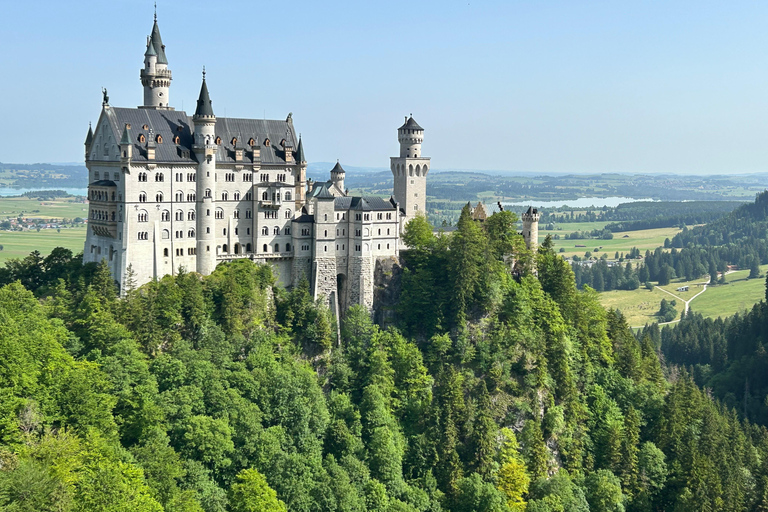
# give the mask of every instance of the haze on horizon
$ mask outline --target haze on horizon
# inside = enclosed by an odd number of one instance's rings
[[[425,129],[424,149],[436,169],[470,169],[543,173],[656,173],[737,174],[768,171],[768,34],[765,30],[768,4],[755,2],[522,2],[512,1],[334,2],[254,3],[241,1],[219,3],[194,1],[159,1],[158,20],[173,76],[170,104],[191,113],[199,91],[202,65],[206,65],[209,88],[217,116],[285,118],[290,111],[303,137],[308,159],[366,167],[385,167],[397,151],[396,129],[410,112]],[[0,126],[2,163],[81,162],[88,122],[97,122],[101,106],[101,87],[108,88],[111,105],[133,107],[142,103],[142,89],[138,79],[153,12],[152,2],[45,2],[5,2],[3,36],[7,48],[0,57],[5,79],[0,82],[5,121]]]

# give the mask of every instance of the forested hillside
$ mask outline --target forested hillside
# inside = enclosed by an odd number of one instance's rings
[[[660,335],[650,331],[638,341],[619,313],[602,309],[593,290],[577,291],[571,267],[546,244],[534,255],[527,253],[510,212],[493,215],[484,225],[473,223],[466,208],[453,235],[436,237],[422,218],[408,226],[399,330],[375,327],[366,311],[355,307],[343,316],[340,341],[326,306],[311,299],[306,283],[289,293],[276,287],[270,268],[242,260],[219,266],[210,277],[183,272],[135,289],[128,279],[125,298],[119,298],[106,266],[84,266],[66,250],[44,260],[35,255],[10,263],[0,273],[0,334],[0,509],[16,511],[403,511],[585,512],[656,511],[768,511],[768,431],[754,423],[745,423],[696,386],[692,377],[679,370],[667,381],[657,353]]]

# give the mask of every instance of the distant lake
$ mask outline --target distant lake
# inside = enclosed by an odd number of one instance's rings
[[[36,188],[23,188],[15,189],[17,188],[0,187],[0,197],[19,196],[25,192],[49,190],[63,190],[72,195],[87,196],[87,188],[71,188],[50,186],[52,187]]]
[[[530,206],[546,208],[555,208],[565,206],[569,206],[577,208],[583,208],[592,206],[599,207],[607,206],[608,207],[615,207],[623,203],[627,203],[645,201],[654,201],[650,198],[644,198],[638,199],[634,198],[613,196],[614,197],[591,197],[554,201],[531,200],[521,202],[501,203],[505,206],[522,207],[526,207]]]

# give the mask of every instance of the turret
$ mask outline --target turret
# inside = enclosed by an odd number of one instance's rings
[[[331,180],[338,189],[342,194],[346,194],[345,190],[345,170],[341,166],[338,160],[336,164],[330,172]]]
[[[89,127],[86,139],[84,144],[85,146],[85,161],[89,160],[90,152],[92,144],[93,138],[93,133],[92,128],[90,123],[89,122]]]
[[[295,160],[298,165],[298,171],[295,183],[295,211],[298,212],[305,203],[306,191],[307,184],[306,179],[307,162],[305,156],[302,140],[300,136],[296,152]]]
[[[130,162],[132,157],[132,153],[133,145],[130,136],[129,130],[129,126],[130,125],[126,124],[123,131],[121,139],[119,143],[120,148],[121,162]]]
[[[394,178],[394,186],[393,195],[405,214],[401,228],[411,219],[420,214],[426,215],[426,177],[431,163],[429,158],[421,155],[421,146],[423,139],[424,130],[411,116],[406,118],[404,123],[398,130],[398,140],[400,144],[400,156],[391,158],[391,168]]]
[[[197,270],[200,274],[207,275],[213,271],[216,265],[215,197],[216,193],[216,156],[215,131],[216,119],[212,107],[205,78],[205,71],[203,71],[203,80],[193,119],[194,127],[194,137],[193,150],[197,156],[198,165],[196,185],[197,229]]]
[[[538,243],[538,223],[540,218],[540,214],[536,208],[529,207],[527,211],[522,215],[523,229],[522,233],[527,247],[533,252],[537,251]]]
[[[400,157],[418,157],[421,153],[421,145],[423,141],[423,137],[424,131],[412,117],[406,116],[404,124],[398,130],[398,139],[400,143]]]
[[[159,30],[156,13],[151,34],[147,39],[147,44],[144,56],[144,66],[140,73],[141,82],[144,88],[144,102],[140,108],[165,109],[171,109],[169,102],[169,91],[172,75],[168,67],[168,63]]]

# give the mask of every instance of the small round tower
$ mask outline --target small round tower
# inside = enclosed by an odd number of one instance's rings
[[[338,160],[336,164],[330,172],[331,180],[342,193],[345,193],[345,170],[341,166]]]
[[[421,145],[423,141],[424,131],[412,117],[406,117],[405,122],[398,130],[398,138],[400,145],[400,158],[417,158],[421,153]]]
[[[141,108],[164,109],[171,109],[169,101],[169,93],[172,76],[168,63],[165,51],[165,46],[162,41],[157,21],[156,13],[151,35],[147,38],[147,47],[145,53],[144,66],[140,72],[140,79],[144,89],[144,102]]]
[[[216,118],[214,114],[205,78],[205,73],[203,70],[203,79],[200,93],[193,119],[194,127],[194,142],[192,148],[196,155],[198,163],[196,182],[197,258],[197,272],[203,275],[208,275],[215,269],[217,248],[216,243],[215,222],[216,166],[216,156],[217,146],[214,139],[215,135]]]
[[[538,223],[540,218],[540,214],[536,208],[529,207],[527,211],[522,215],[523,231],[522,233],[527,247],[533,252],[535,252],[538,246]]]

